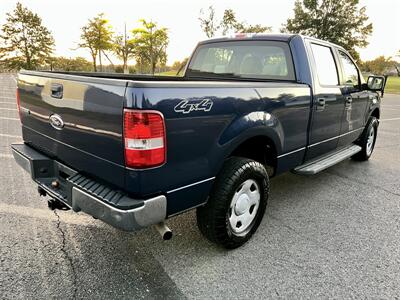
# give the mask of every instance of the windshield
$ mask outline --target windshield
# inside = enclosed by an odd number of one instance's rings
[[[277,80],[295,80],[293,65],[288,44],[284,42],[268,41],[230,41],[226,42],[220,42],[201,45],[196,50],[187,71],[187,76],[220,77],[230,77]]]

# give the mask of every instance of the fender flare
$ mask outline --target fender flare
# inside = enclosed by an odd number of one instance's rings
[[[270,139],[274,144],[278,156],[282,152],[284,136],[282,125],[274,115],[264,111],[257,111],[255,112],[251,112],[238,118],[233,120],[229,126],[224,131],[219,138],[218,143],[222,150],[212,163],[215,165],[215,174],[218,173],[225,159],[231,155],[234,150],[238,148],[241,144],[250,139],[256,137],[264,137]]]
[[[369,119],[376,110],[378,110],[378,115],[380,116],[381,111],[380,110],[380,104],[381,100],[378,94],[374,94],[376,95],[370,95],[369,98],[368,106],[366,115],[365,116],[365,123],[366,125]]]

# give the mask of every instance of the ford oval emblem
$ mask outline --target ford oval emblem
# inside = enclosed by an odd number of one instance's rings
[[[57,114],[52,114],[49,118],[50,125],[57,130],[62,130],[63,126],[64,128],[64,123],[61,117]]]

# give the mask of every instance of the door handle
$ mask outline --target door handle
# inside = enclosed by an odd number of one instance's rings
[[[54,98],[61,99],[63,96],[63,85],[61,84],[53,83],[51,86],[51,96]]]
[[[325,99],[323,98],[318,98],[317,101],[317,110],[324,110],[325,106]]]

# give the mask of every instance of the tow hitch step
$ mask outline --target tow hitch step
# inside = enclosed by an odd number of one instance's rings
[[[48,208],[51,210],[64,210],[66,211],[71,209],[66,205],[60,201],[52,198],[48,200]]]
[[[297,167],[293,171],[293,173],[304,175],[313,175],[322,171],[344,160],[349,158],[363,149],[359,146],[354,144],[343,148],[339,149],[313,161],[307,163]]]

